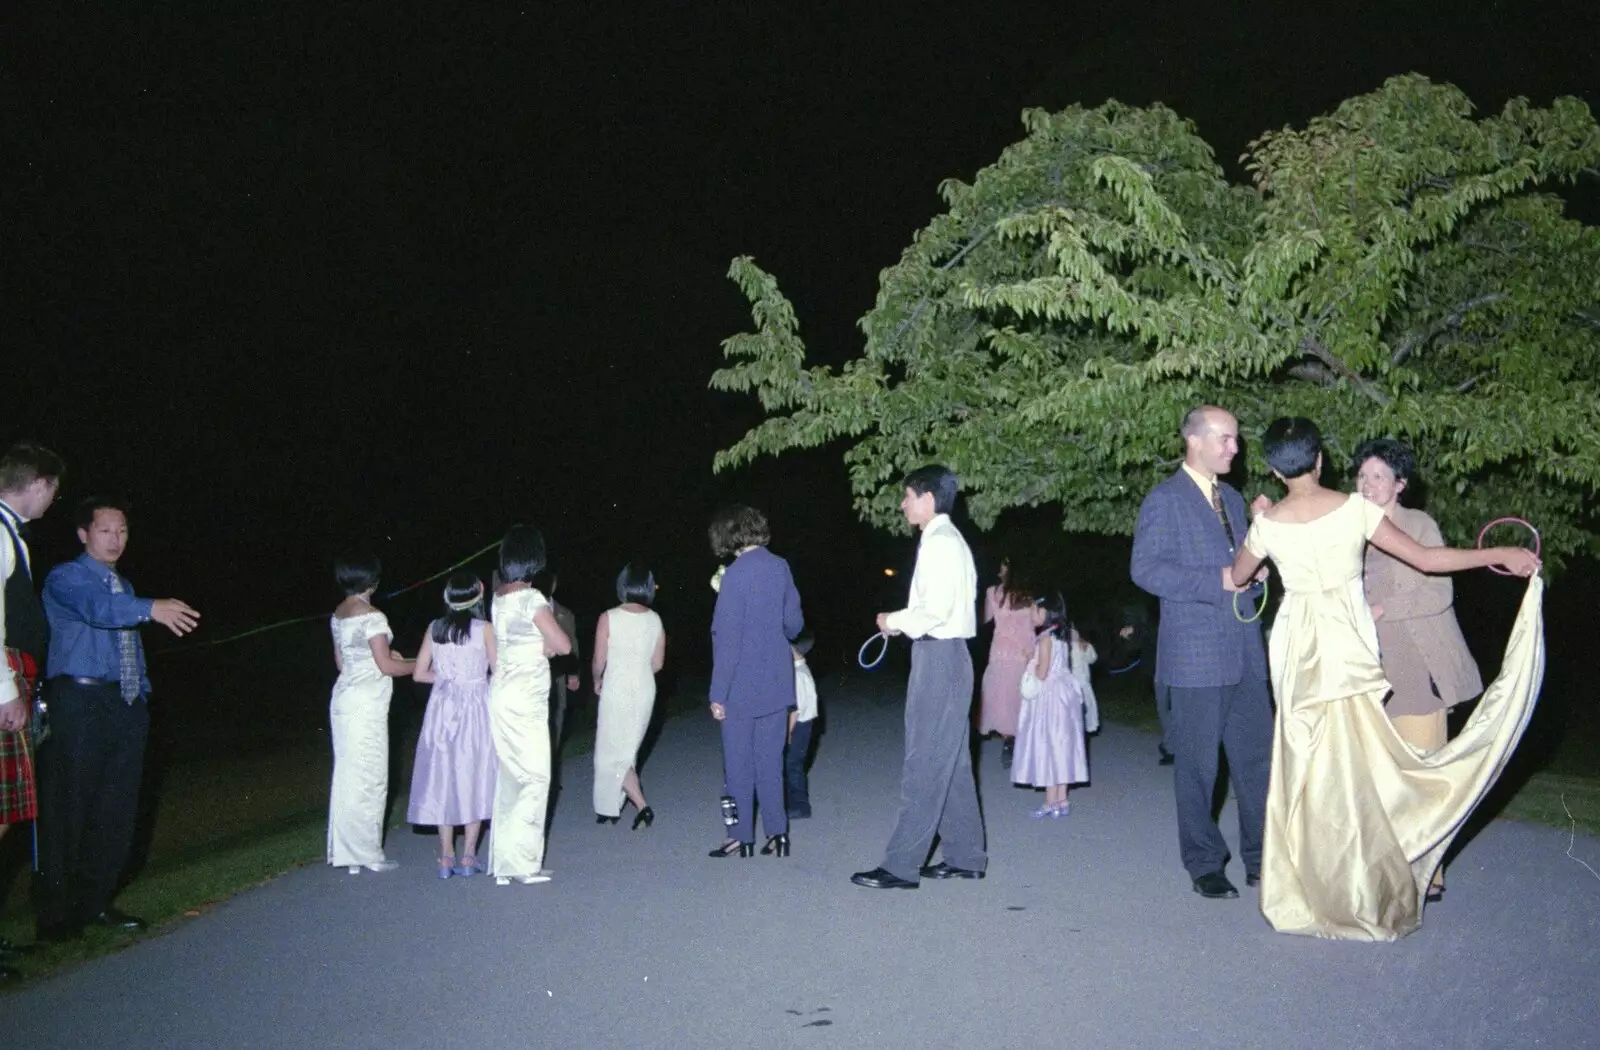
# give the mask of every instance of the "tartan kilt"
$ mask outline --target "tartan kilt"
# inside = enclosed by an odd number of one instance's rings
[[[8,825],[35,819],[37,812],[37,797],[34,765],[26,727],[19,732],[0,732],[0,825]],[[12,674],[17,679],[18,691],[24,702],[31,705],[37,684],[37,668],[31,656],[8,647],[5,651],[7,666],[2,673]]]

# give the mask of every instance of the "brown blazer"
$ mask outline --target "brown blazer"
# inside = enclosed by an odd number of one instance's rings
[[[1394,691],[1385,709],[1391,715],[1425,715],[1478,696],[1483,688],[1480,672],[1468,649],[1453,611],[1453,587],[1448,575],[1426,575],[1369,544],[1366,552],[1364,582],[1368,604],[1382,606],[1383,614],[1376,622],[1382,668]],[[1422,546],[1444,547],[1443,537],[1433,518],[1419,510],[1397,507],[1391,522]]]

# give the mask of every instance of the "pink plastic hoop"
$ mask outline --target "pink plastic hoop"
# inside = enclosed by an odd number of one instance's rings
[[[1540,555],[1541,547],[1541,538],[1538,530],[1527,521],[1518,517],[1508,516],[1495,519],[1487,523],[1480,532],[1477,541],[1477,547],[1482,550],[1487,533],[1494,527],[1501,524],[1513,524],[1523,526],[1532,533],[1534,541],[1532,551],[1536,557]],[[1490,571],[1503,576],[1511,576],[1516,575],[1491,564]]]

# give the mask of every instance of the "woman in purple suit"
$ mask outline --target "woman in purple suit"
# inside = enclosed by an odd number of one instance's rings
[[[795,705],[794,662],[789,643],[804,629],[800,600],[787,562],[765,549],[771,535],[763,513],[743,505],[720,510],[708,528],[711,545],[718,558],[733,558],[722,575],[713,618],[713,670],[710,697],[711,715],[721,723],[726,791],[735,801],[739,821],[729,829],[730,837],[710,853],[710,857],[753,856],[755,807],[758,803],[771,854],[789,856],[788,825],[784,795],[784,754],[788,709]]]

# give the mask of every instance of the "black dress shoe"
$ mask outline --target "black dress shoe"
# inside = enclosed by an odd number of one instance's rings
[[[851,883],[868,888],[889,889],[915,889],[919,888],[919,883],[903,879],[884,868],[880,867],[869,871],[855,873],[851,878]]]
[[[1444,885],[1430,885],[1425,895],[1425,903],[1439,903],[1444,899],[1445,889]]]
[[[759,852],[763,855],[775,855],[779,857],[788,857],[790,853],[790,844],[787,834],[770,836]]]
[[[609,816],[597,814],[596,823],[600,825],[615,824],[620,820],[620,816]]]
[[[1158,766],[1172,766],[1175,762],[1175,756],[1173,753],[1162,751],[1158,760]]]
[[[1248,887],[1258,887],[1260,882],[1260,875],[1257,873],[1247,873],[1246,882]]]
[[[139,917],[133,916],[113,908],[103,911],[90,920],[89,925],[102,928],[132,932],[142,931],[148,928],[148,922]]]
[[[632,824],[632,830],[638,831],[642,828],[649,828],[653,823],[654,815],[652,807],[647,806],[638,812]]]
[[[923,878],[934,879],[949,879],[953,878],[970,879],[982,879],[987,875],[985,871],[958,868],[943,862],[933,865],[925,866],[920,869],[920,873]]]
[[[1220,870],[1200,876],[1194,880],[1193,887],[1195,892],[1209,899],[1236,899],[1238,895],[1237,889]]]

